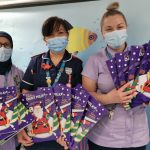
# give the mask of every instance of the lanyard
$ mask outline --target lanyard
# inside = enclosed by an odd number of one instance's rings
[[[58,81],[60,77],[64,70],[65,65],[65,61],[64,60],[61,64],[60,68],[54,81],[53,85],[51,85],[51,81],[50,72],[49,70],[46,70],[46,80],[48,87],[52,87],[50,86],[54,87]],[[49,64],[50,63],[49,60],[46,60],[46,64]]]
[[[9,85],[7,85],[8,83],[8,72],[6,72],[4,76],[5,77],[4,86],[5,87]]]
[[[111,53],[107,50],[107,46],[105,49],[105,52],[108,59],[112,59],[113,57]]]
[[[114,111],[117,105],[115,104],[109,104],[111,105],[107,105],[106,108],[108,109],[109,113],[109,118],[112,119],[114,114]],[[112,59],[113,57],[111,53],[107,50],[107,48],[106,46],[105,51],[106,55],[108,59]]]

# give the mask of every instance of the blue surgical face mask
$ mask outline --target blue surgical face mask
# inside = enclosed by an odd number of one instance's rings
[[[11,56],[12,54],[12,49],[10,48],[6,48],[2,46],[0,49],[0,62],[4,62],[8,60]]]
[[[62,36],[64,37],[57,37],[48,39],[47,44],[48,48],[53,52],[55,53],[59,53],[64,51],[68,43],[68,41],[67,36]]]
[[[104,39],[106,43],[107,44],[112,48],[118,48],[122,46],[120,45],[122,45],[126,42],[128,34],[127,36],[127,30],[125,29],[121,29],[123,30],[116,30],[112,32],[107,33],[104,35]]]

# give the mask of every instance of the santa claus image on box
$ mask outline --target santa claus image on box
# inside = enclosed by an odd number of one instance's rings
[[[150,98],[150,72],[146,72],[148,73],[140,76],[139,75],[138,84],[136,87],[137,91],[140,92],[146,96]]]
[[[10,121],[12,117],[13,113],[13,111],[11,110],[9,110],[9,103],[8,106],[4,103],[0,103],[0,129],[1,131],[10,127]]]
[[[28,126],[28,130],[29,130],[28,134],[31,136],[38,138],[46,138],[52,135],[53,133],[53,118],[49,116],[49,114],[45,111],[43,109],[39,103],[37,104],[36,104],[32,107],[29,108],[30,112],[32,112],[32,114],[34,117],[34,119],[31,125]]]

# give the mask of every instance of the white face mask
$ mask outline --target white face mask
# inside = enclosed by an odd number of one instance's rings
[[[12,53],[12,49],[10,47],[9,49],[2,46],[0,49],[0,62],[5,62],[6,61],[11,57]]]
[[[118,48],[122,46],[120,45],[122,45],[126,42],[128,34],[127,36],[127,30],[125,29],[121,29],[123,30],[116,30],[112,32],[107,33],[104,35],[104,39],[106,43],[107,44],[112,48]]]
[[[57,37],[49,39],[48,38],[47,45],[48,47],[51,51],[55,53],[59,53],[65,50],[66,46],[67,46],[68,42],[67,36],[62,36],[64,37]]]

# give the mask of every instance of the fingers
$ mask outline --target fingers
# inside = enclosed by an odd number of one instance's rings
[[[119,92],[119,98],[120,96],[119,100],[120,98],[120,103],[130,103],[132,99],[133,99],[135,94],[133,93],[136,91],[132,90],[129,90],[131,91],[123,92]]]
[[[133,95],[132,96],[135,94],[133,93],[136,92],[136,89],[131,89],[131,90],[124,92],[123,91],[123,96]]]
[[[23,130],[21,131],[17,134],[18,142],[23,144],[25,146],[29,146],[33,145],[32,140],[27,134],[25,131],[26,130]]]
[[[142,104],[144,105],[142,106],[146,106],[144,107],[149,106],[150,106],[150,102],[146,102]]]
[[[64,150],[68,150],[68,146],[66,144],[64,147]]]
[[[136,97],[138,93],[136,90],[133,94],[133,97]]]
[[[31,146],[35,143],[25,143],[27,142],[21,144],[25,145],[23,146]]]
[[[125,91],[126,88],[130,86],[130,82],[129,82],[124,85],[119,89],[121,92]]]
[[[67,150],[68,149],[67,142],[65,141],[63,136],[60,136],[56,141],[62,146],[63,146],[65,150]]]
[[[130,82],[127,83],[121,87],[118,91],[120,94],[119,93],[121,100],[122,103],[127,103],[132,102],[130,101],[134,98],[132,97],[135,97],[137,93],[136,94],[136,89],[126,90],[128,86],[129,88],[130,86]]]
[[[27,142],[28,143],[32,142],[32,139],[25,133],[27,132],[24,132],[23,137]]]
[[[123,97],[122,101],[123,103],[127,103],[131,102],[131,100],[133,97],[133,95],[131,95]]]
[[[61,137],[60,137],[56,140],[57,142],[58,143],[61,145]]]

